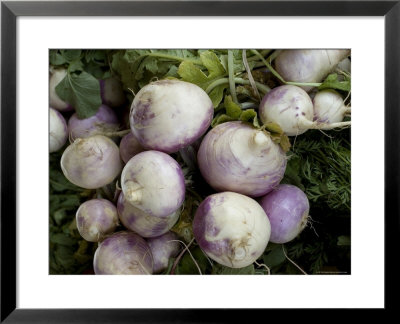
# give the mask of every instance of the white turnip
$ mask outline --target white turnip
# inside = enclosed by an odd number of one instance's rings
[[[210,126],[213,116],[214,109],[211,101],[206,92],[196,85],[191,83],[177,80],[161,80],[149,84],[143,87],[136,95],[131,106],[130,119],[130,125],[133,133],[143,147],[168,153],[173,153],[192,143],[202,136]]]
[[[76,213],[76,218],[77,228],[80,234],[86,241],[93,242],[98,242],[104,239],[106,235],[111,234],[116,228],[119,223],[118,220],[118,215],[116,207],[109,201],[105,199],[91,199],[81,204]]]
[[[275,69],[285,81],[304,83],[316,83],[320,82],[345,58],[350,55],[350,50],[344,49],[290,49],[290,50],[282,50],[275,60]],[[307,91],[313,87],[307,86],[302,87]]]
[[[165,217],[177,211],[183,203],[185,196],[185,187],[184,176],[181,167],[172,157],[165,153],[152,150],[139,153],[130,159],[123,169],[121,176],[121,187],[126,200],[133,206],[141,210],[145,213],[158,217]]]
[[[349,126],[352,122],[328,123],[314,121],[314,109],[312,101],[307,92],[298,86],[290,85],[283,85],[275,88],[265,95],[260,104],[259,109],[259,117],[264,124],[271,122],[278,124],[286,135],[291,136],[296,136],[304,133],[309,129],[318,129],[327,130],[339,127]]]
[[[80,187],[88,189],[94,189],[102,187],[112,182],[118,175],[122,168],[122,162],[120,159],[118,146],[110,139],[102,135],[97,135],[89,137],[77,139],[64,150],[61,160],[61,167],[64,174],[67,179],[74,184]]]
[[[278,144],[274,143],[268,134],[261,130],[257,129],[251,125],[243,122],[226,122],[215,127],[206,134],[200,146],[197,157],[198,163],[201,173],[206,181],[217,191],[231,191],[241,193],[253,197],[261,196],[272,190],[282,180],[286,167],[286,155]]]
[[[335,123],[342,122],[344,118],[346,113],[350,111],[350,108],[346,107],[342,97],[337,91],[330,89],[320,91],[314,96],[313,101],[314,117],[314,121],[317,121],[319,123],[325,123],[330,124]]]
[[[253,199],[238,193],[228,192],[223,192],[209,196],[201,203],[196,212],[193,222],[193,233],[197,242],[206,255],[217,262],[225,266],[233,268],[240,268],[248,266],[257,260],[263,253],[269,241],[271,230],[270,222],[266,214],[259,204]]]
[[[51,107],[49,110],[49,153],[55,152],[59,150],[63,147],[66,142],[68,138],[68,132],[67,125],[65,119],[61,113]]]

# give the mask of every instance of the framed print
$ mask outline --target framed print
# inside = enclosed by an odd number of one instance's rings
[[[395,238],[399,234],[398,217],[399,111],[400,3],[395,1],[259,1],[3,1],[1,7],[1,319],[6,323],[33,322],[75,323],[98,322],[235,322],[238,313],[264,318],[269,309],[393,309],[395,300],[391,297],[398,280],[394,274]],[[226,182],[226,166],[238,161],[248,161],[251,153],[230,145],[244,140],[245,130],[238,138],[229,133],[220,148],[230,147],[234,162],[221,161],[204,149],[206,137],[195,146],[195,141],[228,122],[259,130],[248,146],[265,144],[264,134],[282,156],[283,172],[279,179],[283,186],[297,186],[306,192],[312,213],[318,211],[335,231],[321,231],[320,217],[297,244],[284,245],[289,241],[266,241],[260,253],[253,251],[249,242],[229,250],[257,255],[249,262],[221,256],[222,246],[214,254],[206,243],[205,226],[198,219],[194,226],[179,213],[167,229],[179,234],[175,239],[178,252],[158,272],[175,276],[98,276],[93,274],[151,273],[156,270],[145,261],[155,235],[134,224],[138,211],[128,213],[128,206],[139,206],[148,221],[153,217],[164,220],[182,210],[208,215],[211,204],[206,195],[234,194],[234,204],[240,200],[239,193],[249,196],[263,216],[269,215],[268,227],[263,220],[256,226],[258,231],[273,226],[273,208],[269,207],[270,191],[246,192],[252,173],[247,168],[243,182],[234,174],[239,185]],[[278,66],[286,54],[307,49],[329,49],[329,65],[346,59],[351,67],[329,70],[319,79],[297,80]],[[273,114],[260,116],[279,87],[293,87],[306,94],[311,105],[307,127],[293,130]],[[91,126],[81,126],[81,121],[98,114],[93,105],[117,116],[118,125],[103,127],[90,151],[95,152],[103,145],[112,147],[106,168],[91,160],[83,173],[76,176],[75,166],[86,163],[86,154],[67,157],[65,152],[77,143],[89,142],[85,136]],[[169,126],[157,124],[156,133],[145,134],[158,111],[149,85],[169,88],[163,95],[163,114],[168,110],[166,103],[189,91],[192,97],[179,99],[183,106],[171,105],[173,119],[198,95],[198,111],[210,111],[210,117],[188,115],[185,120],[163,133]],[[114,231],[122,231],[114,251],[139,239],[145,247],[136,267],[116,269],[109,260],[101,261],[100,248],[113,244]],[[317,112],[317,88],[321,92],[336,93],[343,104],[343,117],[334,123],[341,131],[331,133],[327,121],[322,121]],[[86,224],[84,202],[106,199],[107,218],[113,218],[113,227],[100,234]],[[63,141],[54,151],[63,150],[49,156],[49,118],[47,110],[38,108],[49,104],[57,109],[50,113],[50,128],[54,118],[67,118],[69,130],[62,133]],[[163,188],[177,184],[159,204],[154,204],[154,197],[164,193],[147,190],[134,169],[144,170],[154,164],[157,168],[146,172],[157,176],[156,184]],[[121,139],[132,131],[144,149],[124,159]],[[165,138],[182,126],[185,132],[188,119],[193,127],[205,128],[170,143]],[[184,198],[185,186],[200,180],[190,168],[192,162],[201,169],[201,189],[193,185]],[[119,75],[118,85],[113,85],[113,98],[109,99],[104,90],[112,75]],[[160,170],[168,165],[172,168],[164,181]],[[113,111],[108,111],[119,92],[123,93]],[[290,147],[296,149],[297,156],[284,157]],[[331,157],[324,145],[338,148]],[[307,133],[322,135],[317,139],[303,134],[309,128],[313,130]],[[302,255],[310,256],[310,262],[298,262]],[[228,195],[217,201],[222,204],[232,199]],[[333,51],[343,55],[334,63]],[[222,130],[211,142],[224,138]],[[63,74],[51,89],[57,73]],[[194,87],[177,90],[184,83]],[[190,229],[188,236],[184,234],[188,222]],[[342,214],[337,218],[329,209]],[[220,207],[218,215],[229,209]],[[289,56],[288,65],[297,59]],[[183,151],[189,142],[192,150]],[[297,200],[293,209],[303,204]],[[73,118],[77,126],[72,133]]]

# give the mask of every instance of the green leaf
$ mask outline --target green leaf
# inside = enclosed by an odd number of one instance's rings
[[[67,62],[71,62],[80,59],[80,58],[82,51],[80,50],[73,49],[71,50],[60,50],[61,54]]]
[[[50,242],[61,245],[66,246],[72,246],[76,244],[76,240],[62,233],[56,233],[58,234],[54,234],[50,235]]]
[[[65,77],[56,87],[56,91],[61,99],[69,103],[75,108],[78,118],[82,119],[91,117],[96,113],[101,104],[100,87],[98,80],[86,72],[78,73],[68,73]]]
[[[340,246],[350,246],[351,244],[351,240],[349,236],[341,235],[343,236],[339,236],[337,240],[337,245]]]
[[[263,256],[263,260],[266,265],[270,268],[272,268],[281,265],[286,259],[282,249],[282,245],[278,244],[269,252],[269,253]]]
[[[213,104],[214,108],[218,107],[218,106],[221,102],[223,98],[223,96],[225,89],[229,86],[226,84],[222,84],[224,85],[220,85],[212,89],[210,93],[208,94]]]
[[[213,267],[212,272],[212,274],[223,275],[251,275],[255,274],[255,272],[254,265],[252,264],[246,267],[240,268],[232,268],[221,265],[216,263]]]
[[[55,65],[55,66],[59,65],[63,65],[63,64],[67,63],[67,60],[60,54],[58,50],[50,50],[49,58],[50,62],[51,65]]]
[[[211,51],[205,51],[200,54],[200,57],[203,64],[207,69],[209,74],[208,73],[208,78],[209,80],[217,78],[223,75],[225,75],[226,71],[224,67],[221,63],[219,59],[216,54]]]
[[[335,89],[349,92],[351,89],[351,83],[350,79],[347,79],[343,81],[338,80],[338,75],[335,73],[328,75],[324,81],[318,88],[318,90],[329,89]]]
[[[201,273],[204,275],[209,264],[209,262],[207,258],[199,247],[197,247],[192,250],[191,251],[192,257],[187,251],[177,266],[175,272],[175,274],[199,274],[199,270],[194,261],[195,260],[200,269]]]

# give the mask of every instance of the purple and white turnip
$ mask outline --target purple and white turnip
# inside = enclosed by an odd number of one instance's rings
[[[131,130],[142,146],[148,149],[161,151],[167,153],[173,153],[178,151],[182,148],[193,143],[205,133],[210,126],[213,116],[214,109],[211,100],[205,91],[195,84],[177,80],[160,80],[149,84],[143,87],[136,95],[131,106],[130,119]]]
[[[102,103],[110,107],[115,108],[120,106],[125,103],[126,99],[121,82],[117,78],[113,77],[108,78],[99,80],[100,86],[100,92]]]
[[[119,174],[122,168],[122,162],[119,155],[119,147],[110,139],[102,135],[96,135],[90,137],[77,139],[65,149],[61,158],[61,168],[66,178],[74,184],[80,187],[88,189],[95,189],[100,188],[112,182]]]
[[[91,199],[81,204],[76,213],[76,218],[77,228],[80,234],[86,241],[93,242],[98,242],[103,240],[105,236],[114,232],[119,223],[117,209],[111,202],[105,199]]]
[[[130,159],[123,169],[121,176],[121,186],[125,199],[133,206],[139,209],[145,213],[157,217],[167,217],[179,209],[184,201],[185,195],[185,185],[184,176],[181,167],[172,157],[165,153],[152,150],[139,153]]]
[[[124,163],[126,163],[135,155],[145,150],[140,144],[133,134],[133,133],[130,132],[122,138],[119,145],[121,159],[122,159]]]
[[[159,273],[168,268],[169,259],[177,256],[181,248],[179,242],[178,243],[179,237],[173,232],[169,231],[169,232],[157,237],[146,239],[149,245],[152,252],[153,258],[153,273]]]
[[[100,243],[95,253],[93,262],[95,275],[116,275],[139,274],[153,274],[153,257],[148,243],[141,237],[135,233],[127,231],[121,231],[115,233],[108,237]]]
[[[221,192],[207,197],[200,205],[197,210],[193,220],[193,233],[196,240],[200,247],[207,256],[219,263],[225,266],[233,268],[240,268],[248,266],[257,260],[263,253],[269,241],[271,230],[271,226],[268,217],[260,205],[253,199],[244,195],[232,192]]]
[[[235,121],[223,123],[217,126],[207,133],[200,146],[197,156],[199,168],[203,177],[207,182],[211,186],[217,191],[232,191],[253,197],[258,197],[263,195],[272,190],[282,180],[286,167],[286,155],[279,145],[273,142],[271,138],[266,132],[259,130],[247,123]]]
[[[282,184],[260,199],[260,204],[268,216],[271,226],[271,232],[270,241],[274,243],[286,243],[296,238],[305,227],[309,217],[309,208],[310,208],[308,199],[304,192],[296,186],[287,184]]]

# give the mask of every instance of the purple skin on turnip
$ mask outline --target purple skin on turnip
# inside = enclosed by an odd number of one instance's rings
[[[159,273],[163,271],[168,268],[169,259],[177,256],[181,248],[178,241],[178,237],[175,233],[171,232],[166,233],[157,237],[146,239],[149,245],[152,252],[154,264],[153,267],[153,273]]]
[[[214,110],[212,102],[206,92],[195,84],[177,80],[160,80],[149,84],[143,87],[136,95],[131,106],[130,117],[130,122],[131,130],[142,146],[148,149],[160,151],[167,153],[173,153],[193,143],[205,133],[210,126],[213,116]]]
[[[119,146],[121,159],[126,163],[134,156],[139,153],[144,151],[145,150],[138,141],[132,133],[130,132],[122,138],[120,143]]]
[[[115,108],[121,106],[125,103],[126,99],[121,82],[114,77],[110,77],[105,79],[99,80],[102,103],[110,107]]]
[[[68,130],[67,125],[65,119],[61,113],[51,107],[49,110],[49,153],[55,152],[59,150],[64,146],[67,141],[68,137]]]
[[[108,275],[147,274],[153,274],[153,257],[148,243],[141,237],[135,233],[127,231],[120,231],[108,237],[100,243],[95,253],[93,262],[95,275]]]
[[[286,167],[286,156],[280,146],[272,141],[269,135],[263,131],[255,128],[251,125],[243,122],[227,122],[217,126],[207,133],[202,142],[197,155],[197,159],[200,170],[203,177],[207,182],[211,186],[217,191],[231,191],[236,192],[253,197],[258,197],[263,195],[272,190],[282,180]]]
[[[287,184],[281,184],[271,192],[259,200],[260,204],[266,213],[271,223],[271,235],[270,240],[271,242],[280,244],[289,242],[299,235],[306,225],[309,217],[309,202],[307,197],[302,190],[295,186]]]
[[[112,109],[105,105],[101,105],[95,115],[88,118],[83,119],[79,119],[76,113],[71,116],[68,123],[68,128],[71,139],[84,138],[95,135],[98,135],[110,133],[117,131],[119,128],[119,123],[118,118],[116,114]]]
[[[80,234],[86,241],[93,242],[98,242],[104,239],[105,236],[112,233],[116,228],[119,223],[117,209],[111,202],[105,199],[91,199],[81,204],[77,211],[76,216],[77,228]]]
[[[257,260],[263,253],[268,243],[271,229],[270,223],[266,214],[259,204],[253,199],[244,195],[232,192],[224,192],[208,196],[200,205],[195,214],[193,222],[193,233],[197,243],[206,255],[217,262],[225,266],[233,268],[240,268],[248,266]]]
[[[139,153],[130,159],[123,169],[121,176],[121,187],[126,200],[133,206],[141,210],[145,213],[157,217],[166,217],[177,211],[181,206],[185,197],[185,182],[183,173],[181,167],[172,157],[165,153],[157,151],[152,150]]]
[[[122,162],[119,155],[119,148],[112,140],[107,137],[100,135],[96,135],[90,137],[77,139],[65,149],[61,158],[61,168],[66,178],[72,183],[80,187],[88,189],[95,189],[100,188],[112,182],[119,174],[122,168]]]
[[[159,236],[165,233],[174,226],[178,219],[180,214],[180,209],[169,215],[165,217],[159,217],[150,215],[135,207],[128,203],[125,198],[123,192],[121,192],[118,198],[117,207],[119,218],[122,224],[128,229],[137,233],[141,236],[146,238],[155,237]]]

